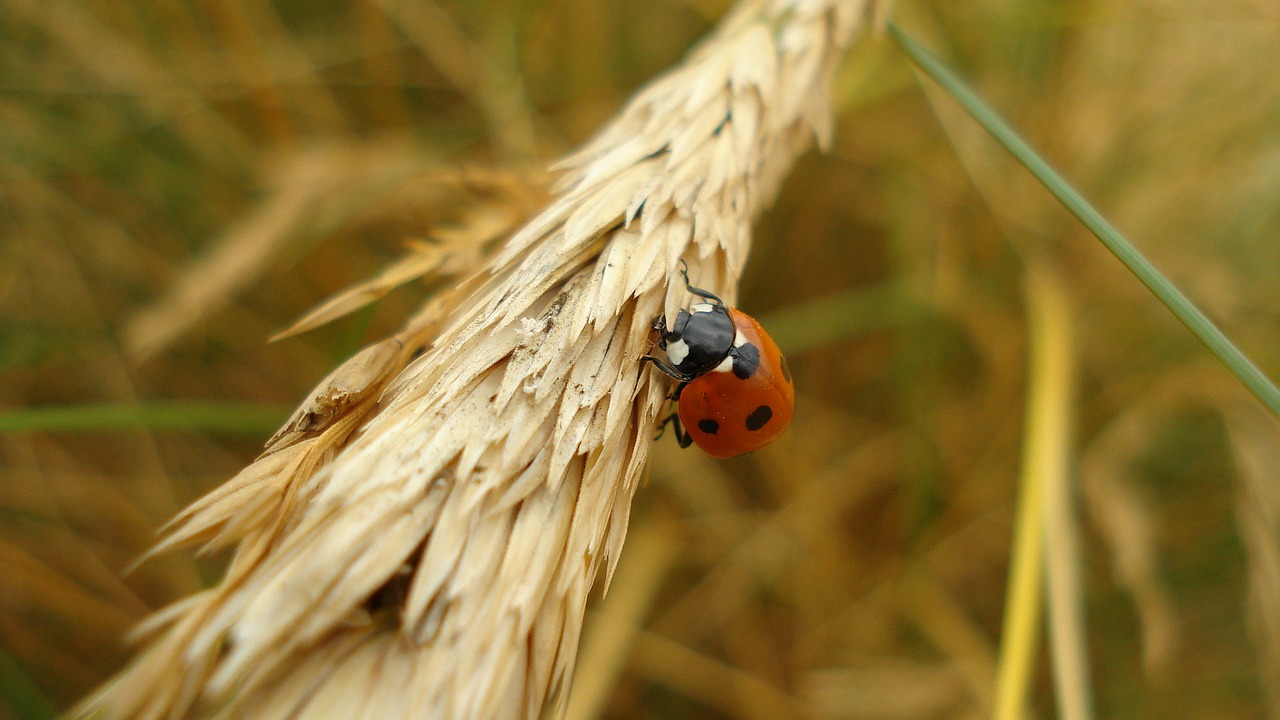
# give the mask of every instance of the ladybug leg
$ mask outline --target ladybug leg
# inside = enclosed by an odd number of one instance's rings
[[[659,432],[654,438],[655,441],[659,440],[665,433],[668,423],[672,426],[673,432],[680,447],[685,448],[689,447],[693,441],[691,435],[684,430],[679,418],[678,410],[670,413],[661,423]],[[688,384],[688,382],[682,380],[677,386],[675,390],[669,399],[678,402],[681,393]]]
[[[721,298],[707,290],[692,286],[688,274],[687,264],[683,258],[680,261],[680,274],[682,275],[688,292],[694,295],[711,301],[717,306],[723,307],[724,304]]]
[[[659,335],[658,346],[665,350],[673,334],[666,326],[666,318],[665,314],[660,314],[654,318],[651,324],[651,329]]]
[[[688,433],[684,431],[679,418],[678,413],[674,412],[663,420],[659,434],[654,438],[656,442],[665,434],[666,426],[670,424],[679,445],[682,449],[687,448],[693,443],[692,438]]]
[[[652,363],[655,367],[663,373],[681,382],[681,387],[693,378],[691,378],[678,370],[665,361],[659,358],[647,354],[640,359],[642,363],[647,361]]]

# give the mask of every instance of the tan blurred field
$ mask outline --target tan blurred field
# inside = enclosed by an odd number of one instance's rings
[[[761,224],[739,298],[789,352],[799,399],[793,428],[766,451],[724,462],[661,440],[612,589],[589,613],[571,715],[596,707],[605,718],[983,718],[993,709],[1027,427],[1029,386],[1066,390],[1070,409],[1045,427],[1068,448],[1072,501],[1049,505],[1048,518],[1079,534],[1082,602],[1086,686],[1098,718],[1280,718],[1280,425],[1114,258],[882,36],[856,46],[837,81],[835,147],[804,159]],[[412,282],[351,316],[273,345],[265,341],[326,298],[379,273],[413,240],[444,238],[478,200],[525,214],[546,191],[542,168],[583,140],[649,78],[677,61],[729,6],[721,0],[639,3],[554,0],[219,3],[0,0],[0,491],[0,718],[44,718],[68,707],[127,661],[126,632],[151,612],[212,582],[225,560],[172,552],[124,574],[170,516],[241,469],[312,386],[359,346],[396,328],[435,289]],[[893,19],[960,73],[1273,378],[1280,375],[1280,9],[1262,0],[978,3],[897,3]],[[1060,717],[1046,632],[1023,665],[1031,677],[1030,717]],[[1056,375],[1028,370],[1029,347],[1049,329],[1067,332]],[[88,408],[54,417],[24,411],[64,405]]]

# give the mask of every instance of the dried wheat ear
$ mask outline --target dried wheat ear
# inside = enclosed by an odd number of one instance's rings
[[[534,718],[563,708],[589,589],[601,568],[611,575],[624,540],[630,508],[671,382],[639,362],[652,346],[651,321],[662,311],[671,316],[688,298],[675,270],[682,258],[699,284],[731,299],[749,248],[751,222],[814,136],[823,145],[830,137],[829,84],[840,57],[873,8],[867,0],[778,0],[741,3],[683,63],[646,86],[590,142],[556,166],[561,175],[547,204],[487,257],[467,251],[468,241],[427,243],[387,273],[319,308],[302,326],[324,321],[416,276],[437,273],[464,279],[439,294],[396,335],[364,350],[326,378],[251,466],[173,520],[157,550],[196,544],[206,551],[234,546],[234,558],[220,583],[159,613],[139,632],[143,647],[131,665],[78,709],[108,717]],[[479,207],[460,233],[474,237],[501,237],[516,219],[498,203]]]

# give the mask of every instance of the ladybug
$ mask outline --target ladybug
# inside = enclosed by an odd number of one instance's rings
[[[678,411],[663,421],[672,424],[682,449],[693,443],[715,458],[726,458],[757,450],[776,438],[791,423],[794,407],[794,389],[788,363],[773,340],[755,319],[735,308],[729,307],[715,294],[690,284],[686,265],[682,259],[680,272],[689,293],[705,300],[679,311],[672,328],[667,330],[665,314],[655,318],[652,327],[659,335],[658,345],[666,352],[667,360],[648,355],[643,359],[679,382],[671,398],[678,402]]]

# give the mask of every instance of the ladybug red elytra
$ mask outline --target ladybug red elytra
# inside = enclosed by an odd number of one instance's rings
[[[654,319],[653,329],[659,333],[659,345],[666,353],[667,361],[648,355],[644,359],[680,383],[670,398],[678,401],[678,411],[663,421],[672,424],[681,447],[694,443],[713,457],[726,458],[757,450],[776,438],[790,423],[794,409],[794,388],[787,362],[774,341],[756,320],[735,308],[727,307],[717,295],[691,285],[683,259],[680,271],[688,291],[707,302],[696,303],[687,311],[681,308],[671,329],[667,330],[665,314]]]

